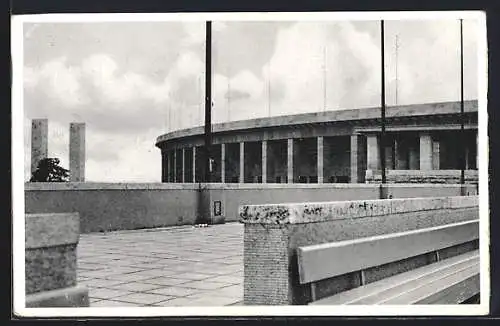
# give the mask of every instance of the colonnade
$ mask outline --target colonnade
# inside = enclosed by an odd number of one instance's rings
[[[381,137],[376,133],[355,133],[349,136],[294,138],[233,143],[224,143],[213,145],[218,155],[214,156],[214,182],[265,183],[319,183],[346,182],[355,183],[364,182],[366,170],[380,170],[381,166],[379,149]],[[386,168],[398,170],[438,170],[442,168],[441,157],[442,142],[432,132],[423,131],[413,134],[411,139],[399,133],[388,134],[389,142],[386,148]],[[187,147],[163,152],[162,182],[201,182],[200,154],[201,147]],[[468,154],[466,160],[467,168],[476,168],[478,164],[472,164]],[[466,146],[466,151],[472,150]]]

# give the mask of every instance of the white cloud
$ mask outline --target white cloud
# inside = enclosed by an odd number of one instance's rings
[[[168,131],[202,125],[204,118],[204,51],[205,23],[183,23],[182,28],[188,37],[177,41],[172,37],[160,45],[157,41],[152,48],[158,51],[175,44],[175,53],[154,55],[154,60],[148,65],[148,48],[143,46],[135,54],[129,46],[125,54],[103,49],[83,54],[77,59],[61,51],[43,63],[32,63],[24,67],[26,135],[31,127],[28,119],[49,117],[49,154],[60,158],[67,167],[68,128],[71,121],[81,121],[87,123],[87,181],[160,181],[160,151],[154,147],[155,138]],[[357,24],[305,22],[279,27],[273,47],[257,44],[255,52],[266,53],[253,68],[239,63],[239,55],[229,56],[213,70],[213,123],[267,116],[317,111],[327,109],[350,108],[378,105],[380,101],[380,41],[377,37],[378,22],[374,22],[372,27],[361,29]],[[396,31],[401,35],[398,62],[398,104],[453,100],[458,100],[459,88],[458,25],[448,22],[407,25],[402,22],[395,26],[386,25],[386,98],[389,105],[395,100],[395,65],[393,43]],[[465,53],[466,98],[475,98],[477,94],[476,30],[474,24],[467,21],[464,25]],[[223,37],[228,29],[226,23],[213,23],[215,37]],[[238,51],[237,35],[231,35],[231,44],[222,49]],[[25,144],[27,161],[30,151],[28,138]],[[29,175],[29,161],[25,165],[25,173]],[[32,35],[39,33],[38,27]]]

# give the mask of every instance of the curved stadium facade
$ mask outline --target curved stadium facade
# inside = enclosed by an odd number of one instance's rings
[[[213,144],[211,151],[214,160],[212,182],[221,183],[354,183],[377,182],[380,178],[380,108],[351,109],[253,119],[216,124],[212,126]],[[464,102],[464,139],[461,140],[460,102],[446,102],[386,107],[386,127],[385,156],[388,182],[410,182],[455,183],[459,180],[462,149],[465,149],[466,182],[477,183],[477,147],[478,111],[477,100]],[[159,136],[155,145],[161,150],[162,164],[162,182],[181,183],[201,182],[202,176],[201,151],[204,145],[204,127],[197,127],[175,131]]]

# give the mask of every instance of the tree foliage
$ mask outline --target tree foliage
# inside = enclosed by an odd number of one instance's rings
[[[30,182],[69,182],[69,170],[59,166],[60,160],[57,158],[45,158],[40,161],[37,168],[33,173],[31,177]]]

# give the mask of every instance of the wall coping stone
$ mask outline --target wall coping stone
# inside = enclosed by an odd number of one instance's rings
[[[55,246],[77,244],[79,240],[79,230],[80,226],[79,213],[40,213],[35,214],[25,214],[25,249],[34,249],[51,247]]]
[[[422,211],[446,209],[454,209],[478,207],[479,203],[479,196],[451,196],[449,197],[441,197],[401,199],[384,199],[366,200],[323,202],[295,203],[250,205],[243,205],[239,207],[239,214],[240,222],[246,224],[257,224],[280,225],[310,223],[387,215]]]
[[[291,184],[285,183],[268,183],[264,184],[258,183],[196,183],[105,183],[83,182],[55,182],[51,183],[47,182],[33,183],[27,182],[25,185],[25,191],[62,191],[103,190],[198,190],[201,186],[213,190],[222,190],[227,189],[231,190],[240,189],[333,189],[350,189],[354,188],[367,189],[376,189],[380,187],[380,184],[354,183],[328,183],[318,184],[312,183],[308,184],[298,183]],[[399,184],[389,184],[385,186],[389,188],[408,187],[436,187],[459,188],[461,184],[435,184],[431,183],[425,184],[401,183]]]

